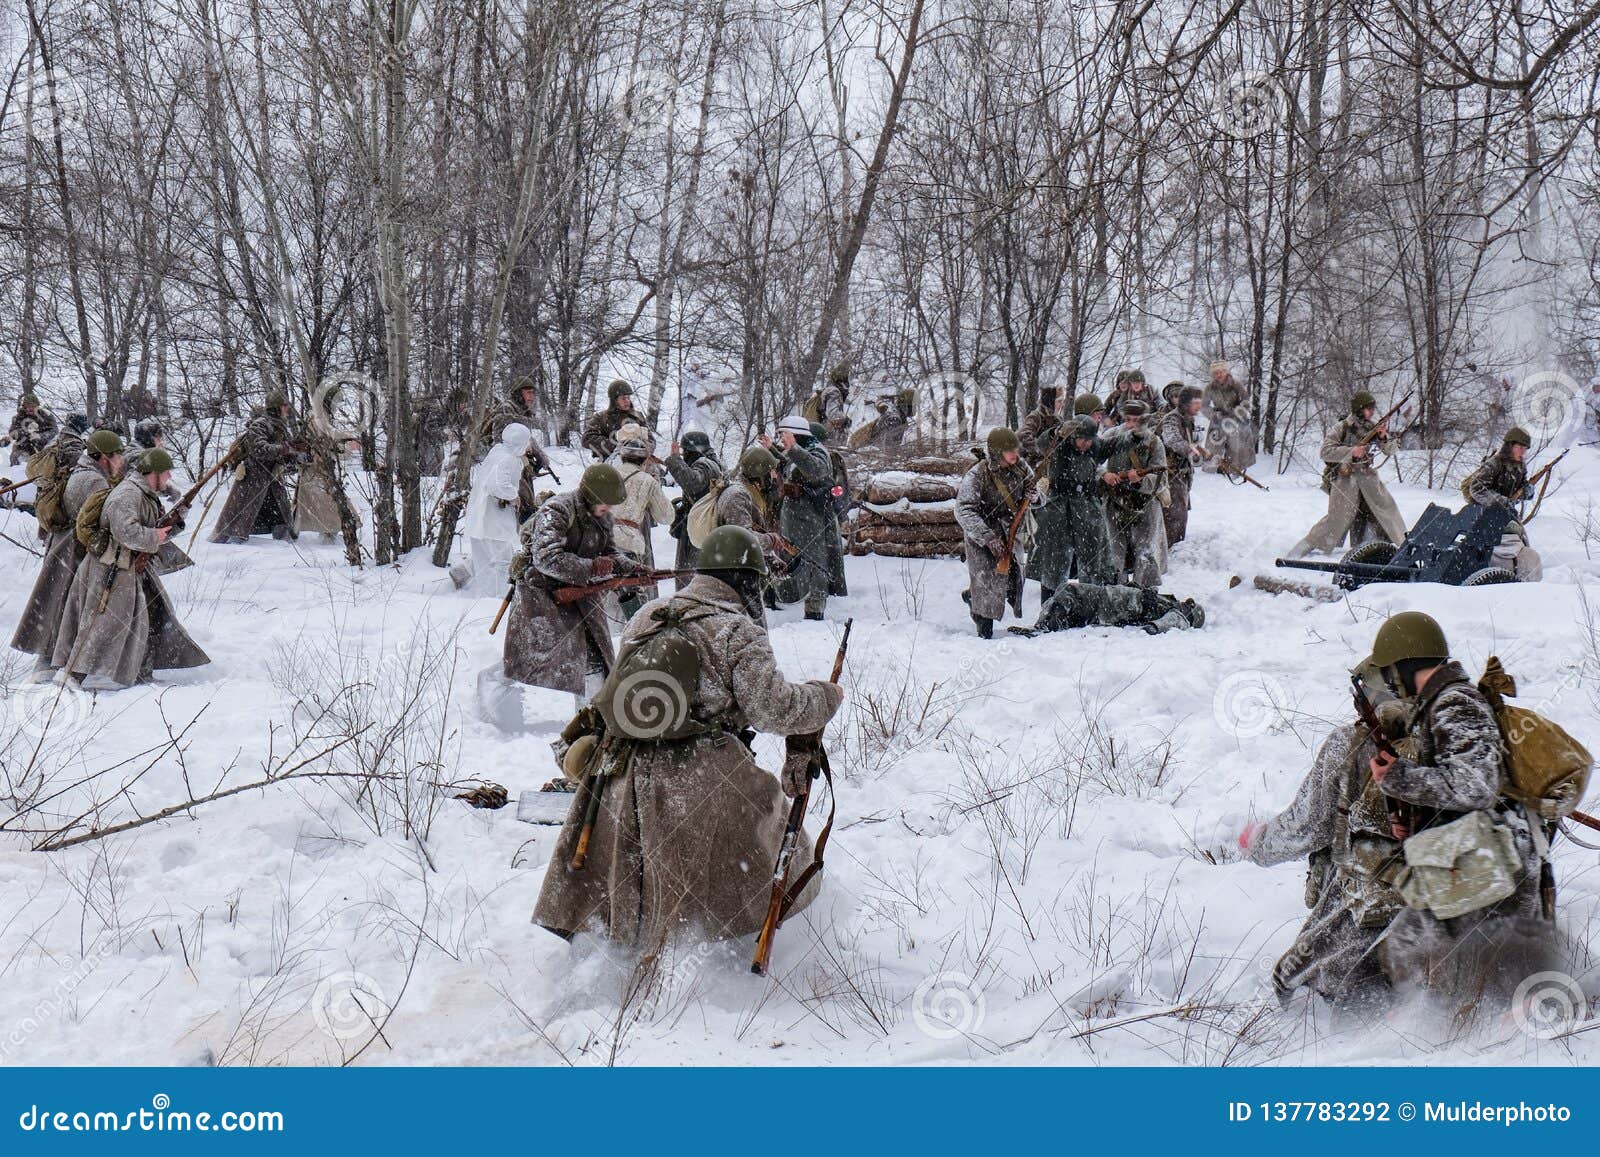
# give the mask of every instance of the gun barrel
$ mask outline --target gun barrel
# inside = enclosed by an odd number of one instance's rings
[[[1344,562],[1278,558],[1274,560],[1274,565],[1279,567],[1355,576],[1376,580],[1409,581],[1415,572],[1411,568],[1375,563]]]

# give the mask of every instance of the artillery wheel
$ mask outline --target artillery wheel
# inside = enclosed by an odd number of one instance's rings
[[[1487,585],[1494,585],[1517,582],[1516,575],[1506,568],[1495,566],[1489,566],[1481,569],[1468,576],[1462,583],[1462,587],[1475,587]]]
[[[1340,565],[1355,563],[1386,565],[1392,561],[1398,549],[1396,545],[1388,541],[1374,540],[1355,546],[1342,557]]]

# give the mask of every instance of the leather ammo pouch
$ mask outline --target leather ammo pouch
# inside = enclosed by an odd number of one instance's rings
[[[1397,879],[1398,890],[1409,906],[1430,911],[1438,919],[1449,919],[1486,908],[1514,894],[1522,867],[1511,830],[1495,821],[1489,812],[1473,811],[1455,820],[1408,837],[1403,846],[1406,866]]]

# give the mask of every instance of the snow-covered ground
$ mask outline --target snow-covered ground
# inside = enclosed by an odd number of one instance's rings
[[[555,831],[444,797],[431,808],[425,783],[492,779],[517,796],[556,774],[548,744],[570,710],[570,697],[527,690],[523,732],[505,732],[482,713],[476,676],[500,655],[487,629],[498,600],[461,597],[421,551],[392,568],[349,571],[336,544],[196,546],[197,567],[168,581],[187,623],[214,663],[94,700],[24,684],[25,659],[12,653],[0,723],[8,809],[34,801],[0,833],[0,1059],[13,1064],[389,1063],[440,1064],[1374,1063],[1463,1061],[1595,1063],[1597,1034],[1543,1042],[1512,1027],[1454,1043],[1411,1020],[1356,1030],[1272,1000],[1267,974],[1303,918],[1303,871],[1238,863],[1236,832],[1288,802],[1324,730],[1348,717],[1347,673],[1386,614],[1413,607],[1435,614],[1471,670],[1498,653],[1533,704],[1600,751],[1585,586],[1600,577],[1581,534],[1600,480],[1600,454],[1580,448],[1563,463],[1564,484],[1532,527],[1547,568],[1544,584],[1471,589],[1377,586],[1327,605],[1249,587],[1325,508],[1313,477],[1273,478],[1270,494],[1202,476],[1190,528],[1163,587],[1205,604],[1207,629],[1152,638],[1131,629],[977,640],[961,600],[962,564],[857,558],[827,623],[804,623],[796,606],[772,616],[774,650],[791,678],[825,675],[844,616],[855,617],[846,706],[830,734],[840,802],[823,898],[780,932],[770,981],[748,974],[748,942],[677,952],[639,985],[629,963],[591,941],[571,947],[528,923]],[[114,823],[269,774],[289,779],[48,854],[23,829]],[[1594,932],[1600,889],[1594,853],[1566,844],[1555,854],[1565,926],[1582,940]],[[35,559],[0,541],[0,624],[10,631],[33,580]],[[410,771],[399,783],[294,778],[309,767]],[[1395,493],[1409,522],[1431,498],[1456,505],[1456,493],[1400,485]],[[12,511],[0,531],[31,542],[32,521]]]

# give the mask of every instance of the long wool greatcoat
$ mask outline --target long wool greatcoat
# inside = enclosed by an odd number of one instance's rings
[[[504,648],[503,671],[510,680],[581,695],[592,650],[606,671],[610,671],[614,655],[601,595],[562,605],[555,602],[552,592],[560,587],[594,583],[594,560],[606,555],[619,564],[618,574],[630,564],[614,545],[612,517],[593,515],[576,490],[550,498],[523,527],[525,564],[518,578],[509,614]]]
[[[608,777],[583,871],[571,872],[569,862],[583,823],[584,792],[579,791],[551,858],[533,917],[536,924],[565,935],[589,928],[653,951],[677,930],[716,940],[757,932],[763,920],[770,892],[771,875],[789,807],[776,777],[760,768],[738,733],[743,727],[785,736],[821,731],[836,709],[832,692],[819,682],[791,683],[779,671],[765,629],[749,617],[733,589],[709,575],[700,575],[672,597],[647,604],[630,622],[622,641],[624,652],[661,628],[654,612],[669,606],[686,612],[683,632],[697,650],[701,672],[690,702],[694,716],[714,729],[688,740],[633,743],[621,773]],[[791,881],[812,861],[811,841],[804,837],[791,868]],[[814,880],[796,901],[795,911],[811,901],[819,884]]]
[[[809,439],[780,454],[784,492],[779,518],[782,535],[800,551],[790,575],[780,584],[785,601],[823,602],[829,594],[844,595],[842,551],[837,515],[831,492],[835,485],[833,462],[824,446]]]
[[[1336,727],[1319,746],[1311,768],[1287,809],[1269,821],[1245,853],[1253,863],[1268,866],[1308,857],[1307,899],[1310,911],[1291,945],[1275,965],[1271,980],[1281,1000],[1298,988],[1307,987],[1333,1002],[1356,996],[1370,986],[1383,986],[1377,941],[1404,904],[1392,884],[1403,862],[1399,843],[1390,832],[1386,807],[1367,768],[1377,749],[1361,724]]]
[[[175,545],[160,546],[154,527],[164,514],[162,501],[141,475],[131,474],[111,490],[102,512],[101,525],[109,531],[111,542],[102,556],[87,555],[79,565],[63,616],[52,659],[53,665],[86,676],[97,676],[123,687],[148,679],[153,671],[207,665],[211,660],[185,631],[158,575],[189,563]],[[135,552],[160,555],[140,574],[131,570]],[[110,571],[117,571],[105,611],[97,610]]]
[[[1372,464],[1374,448],[1387,449],[1389,444],[1380,438],[1367,443],[1367,453],[1360,460],[1350,456],[1354,447],[1372,428],[1374,424],[1358,416],[1349,416],[1327,431],[1320,456],[1328,468],[1329,510],[1307,533],[1299,548],[1327,552],[1334,550],[1352,529],[1363,514],[1370,515],[1385,538],[1392,543],[1401,543],[1407,528],[1392,497]]]
[[[1212,456],[1204,468],[1209,472],[1216,472],[1220,461],[1225,459],[1240,469],[1248,469],[1256,460],[1256,429],[1249,413],[1249,399],[1246,391],[1230,374],[1221,382],[1209,381],[1203,393],[1201,415],[1207,424],[1206,448]]]
[[[34,654],[47,663],[51,660],[69,592],[85,551],[76,538],[74,527],[49,535],[42,566],[20,620],[11,645],[14,649]],[[75,520],[84,503],[93,492],[110,487],[108,477],[86,452],[81,454],[63,491],[61,506],[66,515]]]
[[[1048,490],[1046,501],[1038,513],[1038,531],[1029,561],[1029,573],[1047,589],[1060,588],[1071,575],[1086,583],[1104,584],[1112,581],[1109,538],[1104,502],[1104,488],[1099,479],[1107,449],[1103,441],[1095,439],[1086,451],[1079,452],[1071,435],[1058,441],[1047,466]]]
[[[1164,565],[1165,537],[1161,506],[1155,495],[1166,480],[1159,474],[1146,474],[1136,485],[1122,484],[1112,490],[1107,500],[1107,513],[1112,567],[1117,584],[1130,580],[1133,585],[1152,590],[1157,587]],[[1120,475],[1132,468],[1155,469],[1167,465],[1166,453],[1155,433],[1144,427],[1131,430],[1125,427],[1106,435],[1108,451],[1105,469]]]
[[[240,465],[236,478],[210,539],[214,543],[232,538],[271,533],[280,526],[293,529],[295,516],[281,477],[301,456],[292,444],[293,436],[287,421],[275,414],[260,409],[250,420],[241,436]]]
[[[988,546],[997,540],[1002,550],[1018,506],[1032,501],[1032,473],[1020,458],[1014,466],[994,468],[987,459],[976,463],[964,476],[958,490],[955,509],[956,519],[963,533],[969,580],[969,602],[972,615],[993,620],[1003,619],[1007,602],[1020,617],[1027,562],[1022,533],[1017,536],[1012,549],[1012,563],[1007,576],[996,572],[997,553]]]

